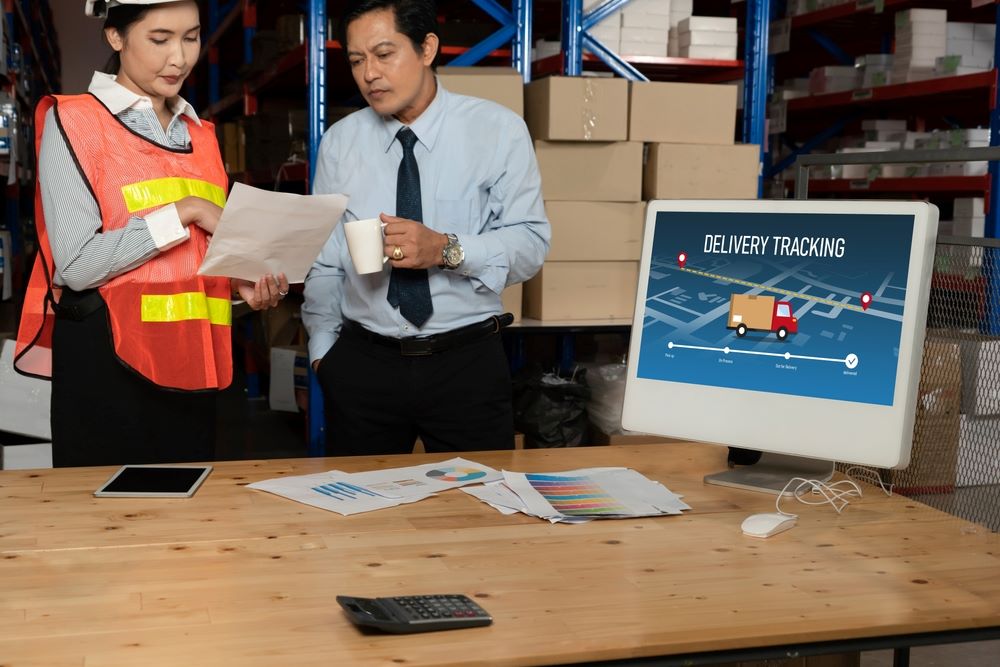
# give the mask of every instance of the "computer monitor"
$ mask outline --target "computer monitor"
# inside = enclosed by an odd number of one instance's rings
[[[937,208],[923,202],[674,200],[649,202],[628,363],[622,424],[625,429],[766,452],[759,464],[723,472],[705,481],[779,492],[793,476],[830,477],[834,461],[886,468],[905,467],[909,462],[938,218]],[[804,457],[813,464],[800,469],[800,458]]]

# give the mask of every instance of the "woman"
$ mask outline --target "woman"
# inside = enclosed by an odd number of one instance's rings
[[[87,95],[45,97],[35,113],[39,185],[36,196],[36,218],[40,249],[28,288],[19,331],[15,367],[22,373],[52,378],[51,420],[54,463],[57,467],[208,460],[214,458],[216,393],[232,382],[231,289],[255,309],[273,307],[289,288],[284,275],[264,277],[256,283],[196,275],[210,236],[218,225],[228,183],[212,125],[201,120],[178,94],[200,51],[200,15],[195,0],[86,0],[86,15],[106,17],[103,34],[115,52],[105,73],[95,73]]]

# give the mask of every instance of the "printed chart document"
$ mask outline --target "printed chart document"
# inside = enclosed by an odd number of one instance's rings
[[[578,523],[601,518],[627,518],[676,514],[691,508],[662,484],[649,479],[636,471],[624,468],[599,468],[550,473],[521,473],[504,471],[502,482],[462,490],[506,514],[518,511],[554,522]]]
[[[285,273],[290,283],[301,283],[346,209],[348,198],[344,195],[300,195],[262,190],[236,182],[228,199],[220,221],[198,273],[202,275],[221,276],[256,281],[266,274]]]
[[[345,515],[355,514],[419,501],[440,492],[470,484],[502,480],[502,473],[486,466],[457,457],[446,461],[409,467],[350,473],[335,470],[316,474],[271,479],[249,484],[249,488],[265,491],[299,502]]]

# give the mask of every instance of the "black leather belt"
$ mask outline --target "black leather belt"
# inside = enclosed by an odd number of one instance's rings
[[[63,287],[58,304],[53,304],[53,310],[58,318],[76,321],[81,321],[95,312],[105,307],[105,303],[97,289],[93,289],[81,291],[74,291]]]
[[[497,333],[513,322],[513,314],[506,313],[501,315],[492,317],[482,322],[439,334],[412,337],[396,338],[381,335],[368,330],[356,322],[344,319],[340,334],[356,337],[380,345],[395,349],[403,356],[425,356],[438,353],[464,345]]]

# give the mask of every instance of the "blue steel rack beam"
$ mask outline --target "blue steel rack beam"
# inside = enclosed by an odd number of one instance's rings
[[[326,31],[327,15],[326,0],[310,0],[308,23],[307,71],[308,78],[309,188],[313,187],[320,141],[325,130],[327,58],[326,46],[327,38]],[[325,452],[325,422],[322,393],[319,383],[310,363],[308,367],[309,386],[308,401],[308,455],[313,456],[323,456]]]
[[[493,0],[471,0],[477,6],[499,23],[501,27],[491,35],[465,52],[449,61],[449,66],[472,66],[506,43],[511,43],[511,63],[513,68],[520,72],[525,83],[530,82],[531,72],[530,63],[532,27],[532,16],[533,0],[513,0],[511,12],[506,9]]]
[[[604,19],[626,6],[632,0],[608,0],[586,15],[583,9],[583,0],[563,0],[562,14],[563,18],[562,41],[563,63],[563,73],[568,76],[578,76],[582,74],[583,51],[585,47],[596,55],[613,71],[624,78],[635,81],[648,81],[648,78],[598,40],[591,36],[588,31]]]
[[[768,47],[770,20],[771,0],[747,0],[745,36],[743,142],[760,146],[759,164],[763,165],[766,157],[766,137],[765,129],[767,96],[769,92],[769,62]],[[758,199],[763,195],[763,173],[758,174]]]

